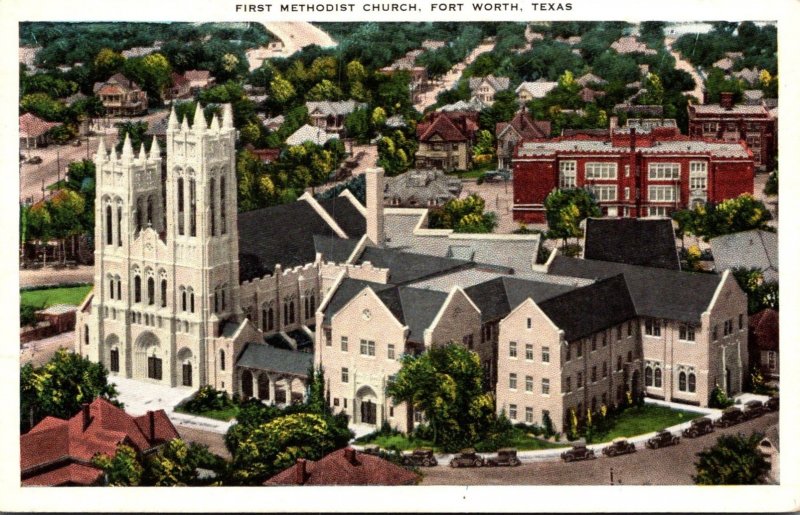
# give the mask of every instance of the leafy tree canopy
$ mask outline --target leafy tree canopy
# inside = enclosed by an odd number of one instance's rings
[[[770,465],[759,449],[759,444],[763,437],[761,433],[754,433],[749,436],[739,435],[721,435],[714,446],[697,454],[699,460],[695,463],[696,475],[692,477],[696,485],[749,485],[766,483]]]

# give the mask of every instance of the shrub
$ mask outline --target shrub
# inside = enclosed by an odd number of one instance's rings
[[[43,309],[43,306],[38,306],[27,304],[20,304],[20,327],[31,326],[36,326],[36,317],[35,315],[36,311]]]
[[[726,408],[733,405],[733,400],[729,399],[723,390],[718,386],[720,385],[715,385],[714,389],[711,391],[709,401],[709,407],[713,408],[722,409]]]
[[[223,410],[233,407],[235,404],[227,392],[215,390],[212,386],[207,385],[200,388],[193,397],[181,404],[179,407],[188,412],[195,413],[200,413],[215,410]]]

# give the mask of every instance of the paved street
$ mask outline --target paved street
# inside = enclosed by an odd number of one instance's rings
[[[59,348],[65,348],[71,351],[74,351],[75,335],[75,331],[70,331],[44,339],[33,341],[27,343],[21,344],[20,355],[20,365],[30,363],[37,367],[41,366],[50,360]]]
[[[684,94],[695,97],[698,103],[702,103],[704,98],[703,91],[703,81],[693,66],[688,61],[684,60],[680,54],[672,49],[672,44],[676,41],[676,37],[667,37],[664,41],[666,47],[670,54],[676,60],[676,69],[682,70],[690,74],[695,84],[695,88],[691,91]]]
[[[217,455],[226,459],[231,459],[231,456],[224,444],[224,436],[218,433],[201,430],[176,424],[179,434],[184,441],[188,442],[192,442],[208,446],[209,451]]]
[[[74,283],[92,283],[94,279],[94,266],[79,266],[75,268],[57,269],[50,267],[35,269],[23,269],[19,271],[20,275],[20,287],[33,286],[56,285]]]
[[[544,462],[526,463],[518,467],[506,468],[455,469],[444,466],[423,469],[424,477],[421,485],[609,485],[612,468],[615,483],[625,485],[693,485],[691,477],[695,471],[694,464],[697,453],[714,444],[720,434],[763,432],[769,427],[778,424],[778,413],[770,413],[765,416],[694,439],[682,438],[679,445],[656,450],[640,449],[635,453],[612,458],[602,457],[589,461],[566,463],[559,460]]]
[[[335,46],[336,42],[326,33],[322,30],[308,22],[269,22],[264,24],[266,29],[283,42],[283,47],[281,51],[275,52],[265,47],[247,50],[246,54],[250,71],[254,70],[260,67],[264,59],[281,57],[286,58],[306,46],[313,45],[318,45],[323,48]]]

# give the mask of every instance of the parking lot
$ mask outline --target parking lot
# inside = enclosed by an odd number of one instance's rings
[[[565,463],[559,460],[523,464],[517,467],[477,468],[453,468],[442,466],[422,469],[424,476],[421,485],[609,485],[613,474],[614,484],[629,485],[691,485],[697,453],[714,444],[719,435],[728,434],[762,432],[778,423],[778,413],[774,412],[758,418],[693,439],[683,438],[677,446],[667,447],[656,450],[639,449],[634,453],[611,458],[605,457],[598,453],[598,458],[593,460]]]

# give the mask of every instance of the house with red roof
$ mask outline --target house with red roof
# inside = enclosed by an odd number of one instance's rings
[[[40,146],[45,146],[49,143],[48,132],[53,128],[62,124],[55,122],[48,122],[38,117],[31,113],[25,113],[19,117],[19,126],[20,148],[37,148]]]
[[[520,140],[546,138],[550,136],[551,128],[550,121],[542,120],[534,120],[527,111],[523,108],[508,122],[501,122],[496,124],[497,155],[498,159],[498,168],[503,169],[509,169],[511,166],[511,160],[515,146]]]
[[[360,452],[350,447],[334,451],[317,461],[298,459],[296,463],[266,481],[264,486],[331,486],[338,485],[361,486],[388,486],[415,485],[419,478],[416,473],[388,461],[380,457]]]
[[[97,398],[90,404],[84,404],[80,412],[68,420],[49,416],[42,420],[27,433],[20,436],[20,456],[22,486],[51,486],[96,485],[103,483],[103,471],[91,463],[92,458],[99,453],[114,455],[119,444],[130,445],[140,456],[149,454],[180,435],[163,410],[150,411],[140,417],[133,417],[103,398]]]
[[[471,149],[477,132],[479,128],[477,121],[478,114],[474,112],[450,111],[430,113],[427,119],[420,122],[417,127],[417,135],[419,146],[416,156],[416,168],[430,168],[447,171],[458,170],[467,170],[471,163]]]
[[[191,82],[185,75],[172,72],[170,76],[171,86],[167,91],[165,97],[172,100],[177,99],[181,99],[190,97],[192,92],[191,89]]]
[[[148,100],[146,92],[143,91],[139,85],[122,74],[118,73],[111,77],[104,83],[95,83],[93,89],[94,94],[99,97],[109,116],[136,116],[146,114],[148,107]]]

